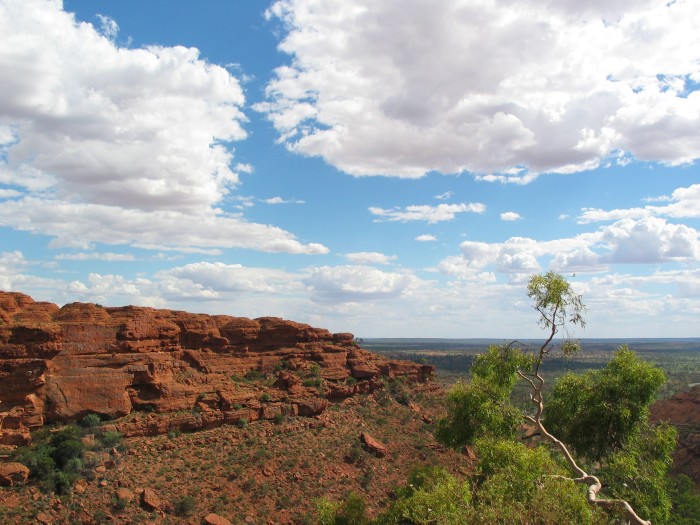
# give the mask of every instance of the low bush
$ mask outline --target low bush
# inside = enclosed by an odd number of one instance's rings
[[[194,497],[187,495],[175,501],[173,506],[176,514],[180,516],[188,516],[192,515],[196,507],[196,501]]]
[[[56,431],[46,428],[34,433],[33,437],[34,445],[18,448],[13,455],[13,459],[27,466],[30,470],[30,477],[36,481],[43,492],[64,495],[68,494],[78,479],[89,476],[92,465],[86,465],[85,456],[86,446],[80,439],[93,428],[94,419],[87,415],[78,426],[73,424]],[[105,449],[121,446],[123,437],[117,432],[107,432],[103,434],[97,432],[96,447]]]

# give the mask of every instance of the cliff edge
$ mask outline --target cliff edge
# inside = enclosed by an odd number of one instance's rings
[[[384,359],[357,346],[351,333],[337,333],[274,317],[252,319],[222,315],[207,315],[135,306],[109,307],[86,303],[74,303],[59,307],[16,292],[0,292],[0,444],[19,445],[29,442],[29,430],[47,422],[73,420],[92,413],[115,421],[116,429],[128,436],[165,433],[172,429],[189,430],[289,415],[312,416],[323,412],[331,400],[369,392],[383,386],[385,380],[401,377],[410,382],[425,382],[433,376],[434,366]],[[123,417],[138,413],[144,417]]]

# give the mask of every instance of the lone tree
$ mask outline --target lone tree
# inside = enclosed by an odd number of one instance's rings
[[[665,378],[661,370],[640,360],[626,348],[621,348],[605,369],[580,376],[568,374],[556,383],[552,397],[552,410],[545,421],[544,378],[540,370],[546,358],[557,350],[568,356],[580,350],[578,343],[569,338],[568,328],[572,326],[584,327],[586,307],[567,280],[555,271],[530,277],[526,291],[539,315],[539,323],[548,336],[536,352],[527,352],[519,342],[490,347],[488,352],[477,357],[471,368],[471,382],[457,385],[449,394],[447,400],[448,415],[438,422],[436,437],[452,448],[481,441],[516,437],[518,423],[524,418],[536,427],[537,433],[553,445],[562,456],[573,476],[551,476],[587,486],[587,501],[593,507],[620,514],[626,523],[645,525],[651,524],[639,516],[630,502],[662,523],[668,518],[670,501],[666,493],[665,476],[670,464],[670,455],[675,445],[675,430],[668,426],[650,427],[647,421],[648,407]],[[527,381],[533,412],[525,415],[509,402],[517,378]],[[586,458],[598,465],[609,481],[606,491],[612,498],[601,497],[602,484],[598,477],[583,469],[576,457]],[[559,333],[565,335],[558,344],[554,339]],[[557,437],[558,432],[569,445]]]

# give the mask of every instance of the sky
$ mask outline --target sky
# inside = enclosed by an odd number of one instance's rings
[[[528,338],[542,335],[525,288],[530,275],[553,270],[567,277],[588,307],[586,329],[573,331],[575,337],[700,337],[700,33],[700,11],[693,0],[439,0],[118,0],[0,0],[0,290],[17,291],[61,305],[76,301],[115,306],[128,304],[248,317],[276,316],[362,337]]]

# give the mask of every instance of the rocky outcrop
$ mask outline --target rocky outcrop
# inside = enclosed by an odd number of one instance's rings
[[[219,315],[208,315],[132,306],[112,308],[78,302],[62,306],[36,301],[22,293],[0,292],[0,443],[15,445],[29,440],[28,430],[50,421],[75,420],[93,412],[110,419],[131,416],[115,422],[116,429],[129,435],[162,433],[176,428],[186,430],[288,415],[314,416],[325,410],[329,399],[340,399],[382,387],[381,378],[403,377],[420,383],[431,378],[433,366],[385,360],[356,346],[352,333],[333,334],[324,329],[272,317],[253,319]],[[148,417],[149,412],[163,417]],[[139,412],[144,417],[131,417]]]
[[[695,385],[687,391],[676,394],[668,399],[658,401],[651,406],[651,422],[667,421],[676,427],[678,431],[678,443],[674,455],[674,471],[685,474],[692,478],[696,484],[700,484],[700,423],[700,385]]]
[[[0,486],[12,486],[26,483],[29,477],[30,471],[28,467],[20,463],[14,462],[10,462],[6,463],[0,463]]]
[[[387,453],[387,447],[382,443],[375,439],[367,433],[364,432],[360,434],[360,440],[364,445],[367,451],[375,455],[380,458],[385,457]]]

